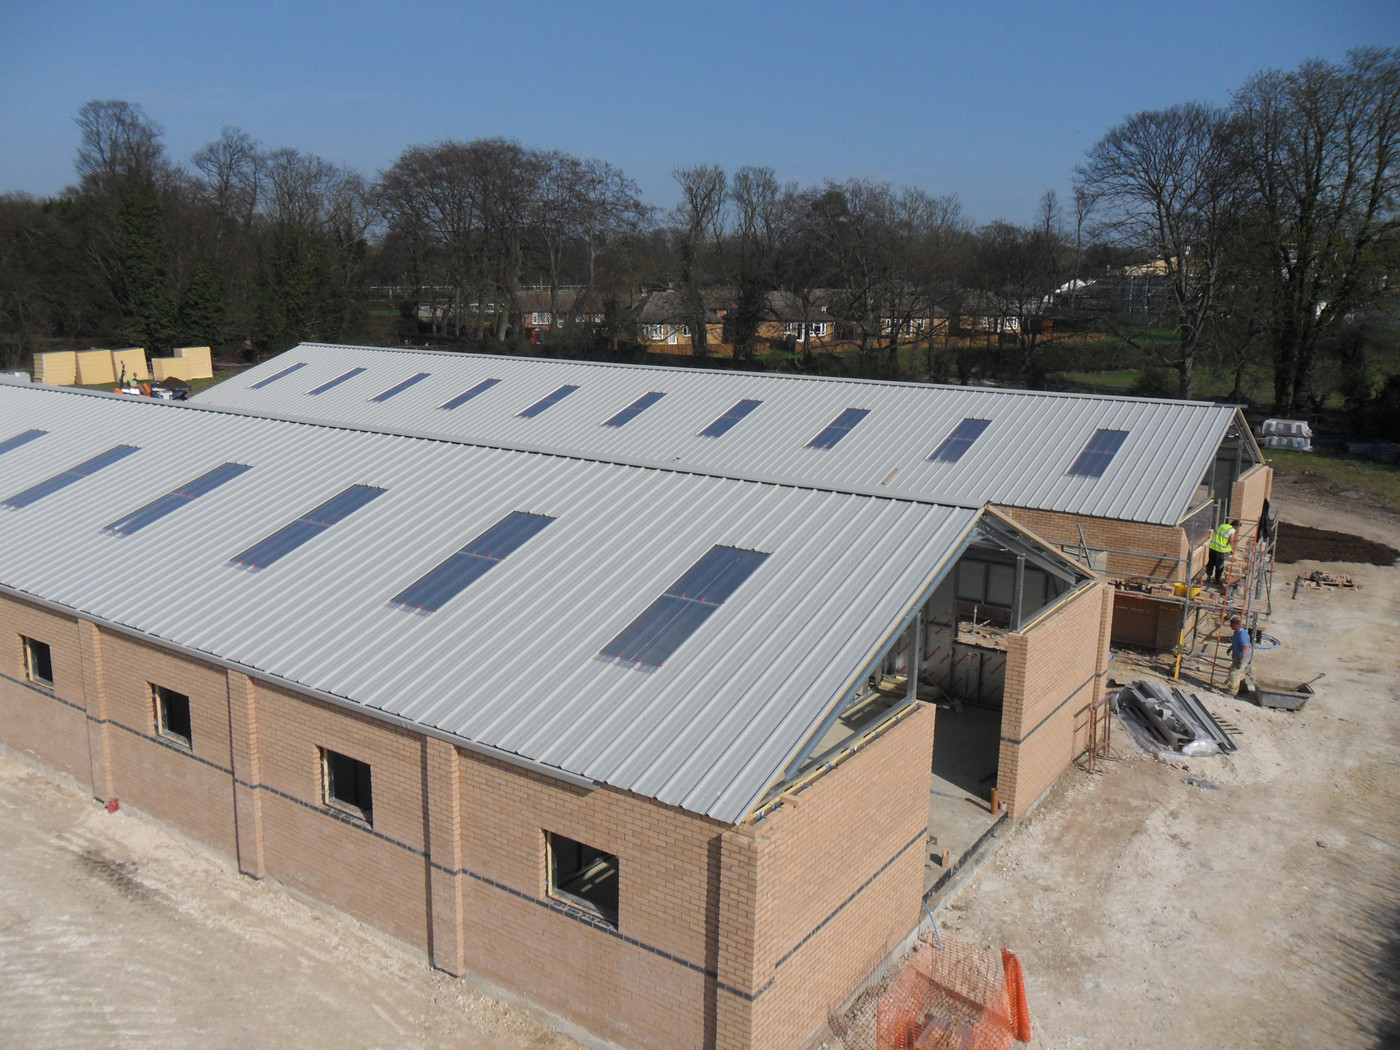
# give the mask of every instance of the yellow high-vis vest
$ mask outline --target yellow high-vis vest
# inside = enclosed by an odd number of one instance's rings
[[[1219,552],[1228,553],[1232,551],[1232,541],[1235,531],[1234,527],[1227,522],[1216,527],[1209,543],[1209,549]]]

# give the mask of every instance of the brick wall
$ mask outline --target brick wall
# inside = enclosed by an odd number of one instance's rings
[[[1188,555],[1188,545],[1183,530],[1175,526],[1165,526],[1012,507],[1001,507],[1005,514],[1049,543],[1057,545],[1080,545],[1080,527],[1089,547],[1143,553],[1134,555],[1111,553],[1107,554],[1107,572],[1123,576],[1144,576],[1164,580],[1181,579],[1182,561]]]
[[[0,598],[0,695],[0,738],[7,746],[27,752],[89,786],[92,782],[87,723],[87,686],[77,621],[11,598]],[[50,645],[53,675],[53,688],[37,685],[27,680],[22,640],[25,636]]]
[[[1230,505],[1230,517],[1241,519],[1243,538],[1252,539],[1256,534],[1257,524],[1262,514],[1263,501],[1271,497],[1273,468],[1265,464],[1260,464],[1241,475],[1231,488]]]
[[[1107,664],[1107,633],[1112,620],[1112,589],[1101,583],[1086,588],[1044,619],[1020,633],[1008,637],[1008,655],[997,787],[1012,819],[1018,819],[1080,751],[1083,743],[1075,738],[1084,710],[1102,695]]]

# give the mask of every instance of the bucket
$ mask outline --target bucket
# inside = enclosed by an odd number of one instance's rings
[[[1187,595],[1188,588],[1186,583],[1180,582],[1176,582],[1173,589],[1176,596],[1183,596]],[[1191,586],[1189,590],[1189,596],[1193,599],[1198,596],[1203,588],[1200,586]]]

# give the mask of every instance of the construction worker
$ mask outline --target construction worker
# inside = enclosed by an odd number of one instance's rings
[[[1208,548],[1208,562],[1206,570],[1207,582],[1215,582],[1223,588],[1225,575],[1225,567],[1232,553],[1234,539],[1238,531],[1240,523],[1238,519],[1233,519],[1216,527],[1209,542]]]
[[[1226,683],[1226,694],[1232,697],[1238,694],[1241,684],[1247,682],[1251,690],[1255,688],[1252,669],[1253,644],[1249,631],[1243,627],[1241,619],[1237,616],[1230,619],[1231,639],[1231,670]]]

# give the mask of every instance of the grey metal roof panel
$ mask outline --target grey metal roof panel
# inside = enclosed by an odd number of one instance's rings
[[[13,432],[41,426],[49,433],[0,457],[0,499],[121,442],[140,451],[20,510],[0,508],[0,587],[452,737],[732,822],[741,819],[964,543],[981,512],[973,508],[402,436],[53,388],[0,384],[0,417]],[[608,641],[715,543],[772,552],[749,580],[660,670],[650,675],[594,658]],[[480,532],[515,510],[552,516],[556,520],[433,615],[420,615],[391,605],[390,598]],[[233,567],[229,558],[352,484],[381,486],[387,491],[260,572]],[[106,524],[229,460],[251,468],[125,537],[103,531]]]
[[[305,344],[197,395],[196,401],[294,417],[339,420],[373,428],[572,450],[606,458],[654,461],[845,489],[873,489],[958,503],[998,504],[1160,524],[1177,524],[1238,411],[1234,406],[1209,403],[913,384],[316,344]],[[1130,435],[1101,479],[1065,475],[1095,429],[1125,429]],[[957,424],[966,417],[991,419],[991,424],[957,463],[930,463],[927,458]],[[846,408],[868,408],[871,413],[834,448],[811,449],[806,444]],[[720,438],[699,436],[704,428],[745,397],[764,403]],[[652,390],[667,395],[623,427],[606,427],[604,421]],[[520,419],[518,413],[566,382],[580,389],[535,418]],[[423,370],[431,376],[385,403],[372,403],[372,395]],[[488,377],[501,381],[453,411],[438,406]],[[355,366],[366,372],[319,396],[305,392]],[[299,361],[307,366],[259,390],[254,385]]]

